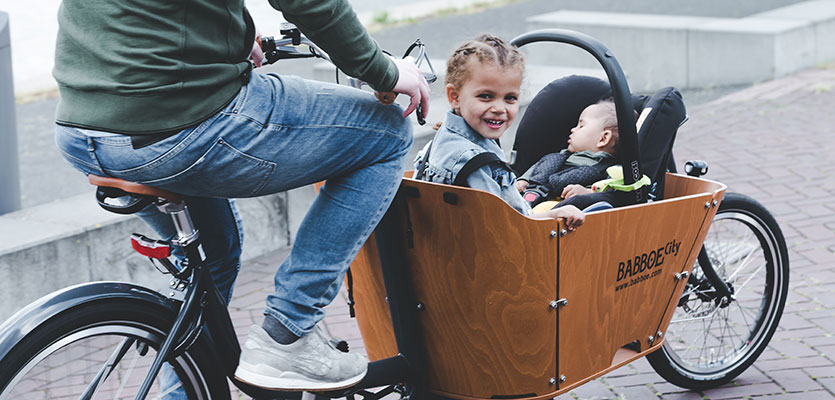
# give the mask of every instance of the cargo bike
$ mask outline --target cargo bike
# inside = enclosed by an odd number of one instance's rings
[[[661,376],[676,385],[698,390],[724,384],[748,368],[764,350],[777,327],[787,295],[789,263],[785,242],[775,219],[759,203],[743,195],[726,192],[726,185],[699,177],[708,170],[704,162],[688,161],[685,175],[677,174],[671,151],[677,128],[687,118],[679,92],[669,87],[651,96],[632,96],[617,61],[603,44],[586,35],[566,30],[542,30],[521,35],[512,41],[519,47],[538,42],[568,43],[586,50],[600,62],[610,82],[584,76],[556,80],[535,97],[518,129],[512,167],[522,171],[544,154],[559,149],[565,138],[543,136],[540,124],[573,124],[583,107],[609,94],[615,99],[622,145],[622,189],[574,198],[579,207],[604,204],[603,209],[588,210],[585,225],[571,232],[559,221],[524,217],[496,196],[477,190],[404,178],[391,207],[352,265],[348,276],[349,304],[356,316],[370,360],[368,374],[357,386],[316,394],[262,390],[232,378],[241,351],[226,307],[204,265],[200,242],[180,195],[110,178],[92,177],[100,204],[114,212],[130,213],[152,203],[174,217],[179,235],[167,244],[134,239],[173,276],[171,287],[183,293],[180,299],[129,283],[97,282],[74,286],[43,297],[6,321],[0,330],[0,399],[33,398],[164,398],[169,385],[159,383],[161,365],[170,365],[189,399],[229,399],[227,378],[253,398],[358,398],[550,399],[644,356]],[[291,46],[305,43],[296,30],[272,49],[275,59],[304,56]],[[177,267],[149,249],[181,246],[188,262]],[[531,113],[556,98],[570,98],[573,104],[553,113]],[[635,125],[635,110],[640,114],[640,130]],[[126,200],[114,206],[109,198]]]

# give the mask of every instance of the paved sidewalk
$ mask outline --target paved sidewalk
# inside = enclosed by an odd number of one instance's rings
[[[808,70],[780,79],[751,87],[689,110],[691,121],[680,130],[675,149],[679,167],[687,159],[703,159],[709,161],[710,171],[706,177],[728,184],[729,190],[752,196],[766,206],[778,219],[788,242],[792,269],[790,292],[780,326],[768,349],[752,367],[728,385],[700,393],[688,391],[667,383],[642,359],[581,387],[558,399],[729,399],[742,398],[765,399],[835,399],[835,285],[835,179],[835,68]],[[233,320],[243,341],[249,324],[262,321],[261,312],[276,267],[287,253],[285,249],[248,262],[241,271],[231,306]],[[342,293],[328,309],[325,325],[330,332],[349,341],[351,348],[362,350],[362,342],[355,322],[349,318]]]

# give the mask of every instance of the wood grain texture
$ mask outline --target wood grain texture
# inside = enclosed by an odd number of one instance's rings
[[[697,260],[699,252],[703,244],[712,222],[727,188],[724,184],[708,180],[681,175],[668,173],[665,183],[672,183],[672,187],[666,186],[665,191],[665,196],[674,197],[681,197],[698,192],[704,192],[713,194],[710,200],[711,207],[707,213],[697,236],[689,250],[689,252],[680,272],[692,273],[693,268]],[[682,279],[677,285],[672,298],[672,304],[666,310],[659,327],[660,332],[666,332],[675,312],[675,304],[681,296],[688,280]]]
[[[426,308],[418,316],[426,353],[428,385],[433,392],[460,399],[487,399],[493,396],[522,395],[530,399],[553,397],[646,354],[651,348],[646,339],[669,321],[666,314],[681,291],[673,276],[692,265],[690,250],[702,239],[715,209],[703,207],[725,189],[720,183],[671,175],[667,182],[667,200],[590,214],[584,226],[563,237],[551,238],[551,232],[560,230],[554,220],[535,220],[520,215],[499,198],[480,191],[405,179],[403,184],[418,189],[419,198],[408,198],[408,218],[412,225],[415,247],[406,251],[416,297]],[[367,350],[373,360],[393,356],[397,353],[373,240],[368,242],[352,265],[358,319]],[[663,253],[663,263],[617,281],[619,264],[651,252]],[[641,341],[641,353],[630,352],[620,348],[633,340]],[[559,298],[568,298],[568,305],[552,311],[548,303]],[[566,381],[554,386],[548,381],[565,373]],[[678,244],[678,253],[666,253],[669,243]]]
[[[382,276],[375,238],[373,233],[350,266],[353,279],[353,291],[357,321],[370,362],[395,356],[398,352],[391,322],[391,316],[386,299],[386,293]]]
[[[619,348],[633,341],[639,341],[642,350],[650,346],[648,338],[656,335],[669,304],[677,298],[673,293],[677,285],[674,275],[684,269],[688,261],[690,250],[697,239],[709,211],[704,205],[713,199],[713,183],[688,178],[680,182],[673,178],[671,195],[667,200],[617,209],[589,215],[581,228],[560,240],[559,295],[568,301],[567,306],[561,308],[559,315],[559,374],[565,374],[566,380],[559,387],[568,386],[610,366]]]
[[[554,220],[535,220],[524,217],[497,197],[480,191],[407,180],[406,185],[419,188],[421,198],[409,200],[409,213],[413,226],[415,246],[408,254],[414,288],[418,301],[425,305],[425,311],[419,314],[427,355],[429,385],[431,389],[448,394],[485,398],[533,393],[542,394],[553,390],[548,381],[556,371],[556,313],[548,307],[556,297],[557,240],[549,234],[558,227]],[[448,199],[452,194],[458,199],[454,205],[444,201],[445,192]]]

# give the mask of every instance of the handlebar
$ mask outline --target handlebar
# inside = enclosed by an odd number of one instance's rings
[[[261,38],[261,47],[265,57],[264,65],[271,64],[283,59],[320,58],[332,64],[334,63],[327,54],[314,43],[305,37],[298,28],[289,23],[283,23],[280,32],[282,36],[279,40],[271,36]],[[412,56],[419,69],[425,61],[430,72],[423,72],[424,77],[429,84],[433,83],[438,79],[425,48],[425,44],[418,38],[408,48],[402,58]],[[377,97],[383,104],[391,104],[396,97],[396,93],[390,92],[377,93]],[[361,89],[366,83],[360,79],[349,77],[348,82],[351,87]],[[415,114],[419,124],[423,126],[426,122],[423,116],[423,107],[419,103]],[[299,49],[303,44],[309,50],[306,52]],[[412,53],[417,49],[417,54],[413,56]]]

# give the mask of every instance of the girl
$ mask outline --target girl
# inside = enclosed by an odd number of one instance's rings
[[[524,58],[518,49],[491,35],[483,34],[459,47],[447,61],[446,94],[452,109],[448,112],[434,139],[418,156],[415,164],[424,172],[420,179],[439,183],[452,184],[456,176],[468,161],[480,153],[491,152],[503,161],[503,153],[497,141],[516,117],[524,70]],[[565,219],[569,229],[573,230],[584,222],[584,214],[574,206],[567,206],[534,214],[514,186],[516,176],[505,162],[497,162],[486,165],[471,173],[465,181],[469,187],[486,191],[499,196],[524,215]],[[427,161],[422,160],[431,145]]]

